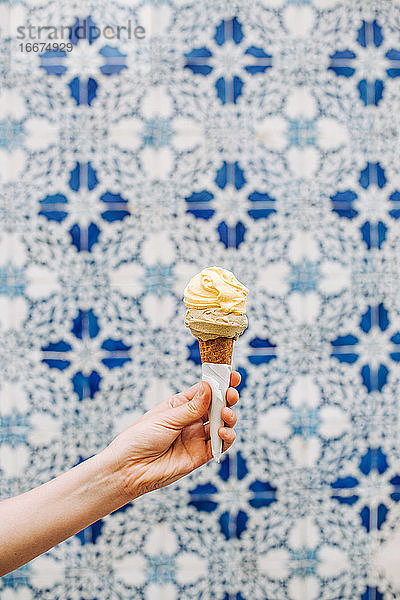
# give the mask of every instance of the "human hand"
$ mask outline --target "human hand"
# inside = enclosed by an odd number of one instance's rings
[[[170,484],[212,459],[208,410],[211,400],[211,389],[208,383],[200,382],[190,388],[167,399],[146,413],[135,423],[119,435],[104,451],[112,454],[117,469],[121,476],[122,486],[128,502],[145,493]],[[230,407],[237,403],[239,395],[235,388],[240,382],[240,374],[234,370],[231,374],[230,384],[226,396],[227,406],[222,409],[222,416],[225,426],[219,428],[218,432],[224,443],[224,452],[230,448],[236,437],[233,428],[237,420],[236,414]]]

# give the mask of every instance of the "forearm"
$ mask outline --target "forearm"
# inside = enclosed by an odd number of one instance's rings
[[[106,515],[122,506],[131,499],[126,497],[121,480],[121,475],[114,462],[112,453],[107,450],[91,458],[56,478],[32,490],[15,497],[0,502],[0,576],[22,565]]]

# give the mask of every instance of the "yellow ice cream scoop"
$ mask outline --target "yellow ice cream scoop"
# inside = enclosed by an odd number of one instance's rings
[[[233,273],[223,268],[214,266],[206,268],[192,278],[184,290],[184,301],[188,309],[208,309],[215,308],[226,314],[231,313],[238,315],[243,315],[246,311],[246,302],[248,291],[246,287],[238,281]]]
[[[221,267],[214,266],[204,269],[190,280],[184,291],[184,301],[187,307],[185,318],[185,324],[199,341],[199,345],[202,362],[210,362],[230,364],[233,350],[233,342],[244,332],[248,324],[246,314],[246,303],[248,292],[247,288],[237,280],[233,273]]]

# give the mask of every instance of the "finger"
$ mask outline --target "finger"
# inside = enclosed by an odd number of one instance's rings
[[[200,381],[186,390],[173,395],[163,401],[159,404],[147,411],[146,415],[150,413],[153,414],[160,413],[164,412],[166,408],[175,407],[186,403],[194,397],[197,392],[200,385]]]
[[[165,420],[167,425],[175,429],[181,429],[186,426],[191,424],[200,419],[207,411],[211,401],[211,389],[209,384],[203,382],[198,391],[200,391],[193,398],[187,402],[171,408],[165,413]]]
[[[191,400],[197,392],[200,382],[197,383],[176,395],[176,396],[184,398]],[[240,373],[236,371],[232,371],[230,377],[230,386],[235,387],[239,385],[241,381],[241,377]]]
[[[236,433],[233,429],[225,427],[220,427],[218,430],[218,434],[223,441],[224,442],[223,447],[223,452],[227,451],[232,445],[234,442],[236,438]]]
[[[241,376],[239,372],[236,371],[232,371],[231,373],[230,380],[230,384],[232,387],[236,387],[240,384],[241,380]]]
[[[202,384],[209,386],[209,384],[205,382],[198,382],[190,388],[173,396],[168,399],[169,406],[174,407],[179,406],[186,403],[194,398],[199,391]]]
[[[183,391],[178,395],[180,395],[186,398],[188,399],[186,400],[191,400],[195,395],[198,391],[201,384],[201,382],[197,382],[197,383]]]
[[[239,398],[239,394],[237,390],[231,387],[227,389],[226,397],[226,401],[229,406],[233,406],[234,405],[238,402]]]
[[[237,421],[237,416],[235,412],[230,408],[225,406],[222,410],[221,415],[223,420],[227,426],[231,428],[235,426]]]
[[[198,392],[201,382],[197,382],[197,383],[183,391],[175,395],[175,397],[177,397],[181,399],[182,403],[191,400]]]

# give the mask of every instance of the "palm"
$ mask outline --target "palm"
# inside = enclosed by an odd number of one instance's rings
[[[212,456],[208,419],[208,409],[211,399],[211,388],[205,383],[206,394],[200,403],[201,409],[192,410],[193,402],[196,402],[199,385],[197,384],[190,388],[169,398],[148,412],[140,419],[116,438],[113,442],[125,467],[127,489],[136,495],[170,484],[210,460]],[[237,391],[229,387],[227,399],[229,405],[236,404],[238,397]],[[236,423],[236,417],[230,408],[225,408],[226,421],[231,421],[230,428]],[[240,376],[233,372],[231,380],[235,386],[240,382]],[[228,447],[233,443],[234,433],[230,431],[233,436],[229,439],[225,438]],[[199,406],[199,400],[195,406]]]
[[[147,473],[153,480],[166,479],[173,481],[203,464],[212,458],[211,447],[209,439],[209,428],[206,423],[207,419],[207,412],[200,418],[181,429],[175,426],[165,409],[184,405],[194,397],[195,389],[191,388],[183,392],[173,396],[147,413],[134,426],[136,430],[134,444],[130,449],[134,454],[140,449],[141,458],[147,458],[148,465]]]
[[[169,454],[175,463],[176,467],[180,467],[180,470],[189,472],[194,469],[203,464],[212,458],[210,439],[208,434],[209,428],[204,423],[201,418],[193,423],[183,428],[181,432],[169,448],[167,454]]]

